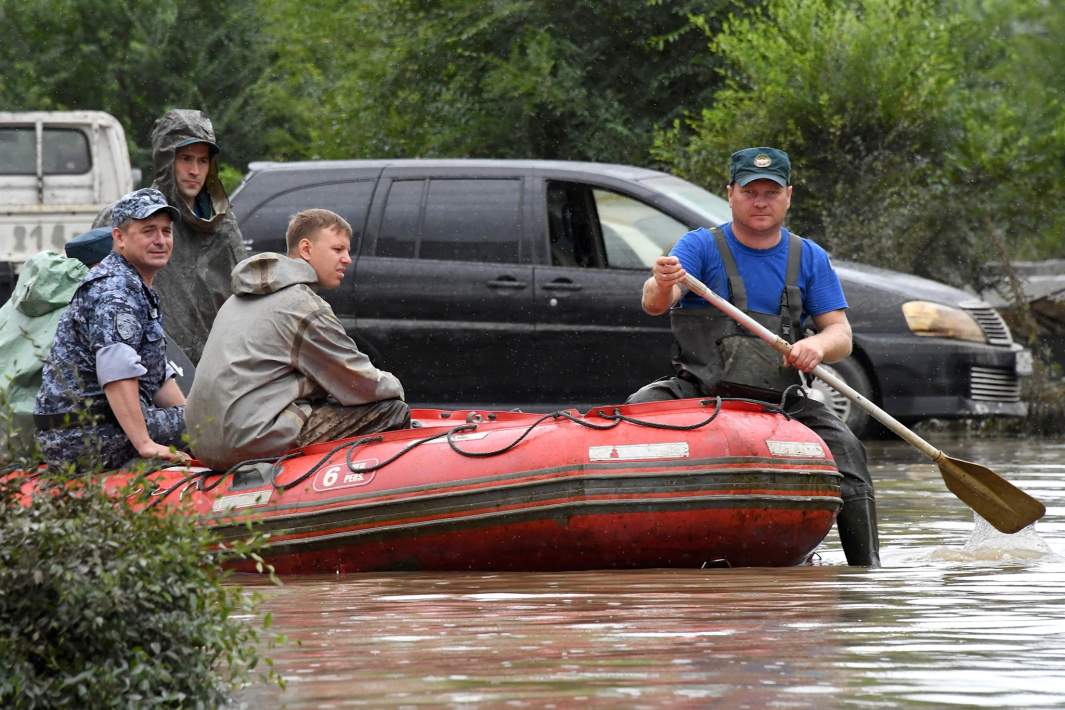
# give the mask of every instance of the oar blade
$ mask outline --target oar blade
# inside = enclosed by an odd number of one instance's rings
[[[1001,532],[1008,534],[1015,533],[1033,523],[1045,514],[1045,506],[1038,500],[1016,487],[983,465],[943,455],[937,462],[947,487],[950,491]]]

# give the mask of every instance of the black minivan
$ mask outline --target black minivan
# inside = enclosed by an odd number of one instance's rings
[[[323,293],[351,335],[379,367],[392,371],[403,381],[409,402],[420,405],[540,409],[621,402],[638,387],[671,371],[669,318],[647,316],[640,307],[641,288],[653,260],[690,229],[729,221],[731,213],[725,200],[670,174],[630,166],[560,161],[508,160],[352,160],[253,164],[231,200],[252,251],[283,251],[288,217],[302,209],[320,206],[342,214],[353,226],[352,268],[339,290]],[[1024,414],[1019,377],[1030,373],[1030,354],[1013,343],[1008,327],[988,304],[950,286],[904,274],[845,262],[835,262],[848,299],[855,344],[853,356],[831,367],[854,387],[900,420],[911,422],[921,418]],[[861,434],[867,430],[868,415],[818,382],[836,412]]]

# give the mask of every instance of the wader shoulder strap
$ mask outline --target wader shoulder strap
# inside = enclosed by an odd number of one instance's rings
[[[725,269],[731,293],[731,301],[738,309],[747,311],[747,297],[745,285],[740,275],[732,253],[729,247],[723,230],[716,226],[709,228],[715,239],[715,244]]]
[[[798,284],[801,267],[801,258],[803,246],[803,240],[793,233],[789,233],[788,258],[784,289],[781,296],[781,310],[783,333],[785,339],[792,343],[798,339],[803,307],[801,291]]]

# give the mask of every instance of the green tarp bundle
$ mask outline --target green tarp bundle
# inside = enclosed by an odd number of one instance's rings
[[[0,309],[0,461],[12,456],[24,455],[32,446],[34,433],[32,417],[35,397],[40,386],[43,363],[49,354],[59,320],[88,269],[79,261],[54,252],[45,251],[34,255],[24,265],[10,299]]]

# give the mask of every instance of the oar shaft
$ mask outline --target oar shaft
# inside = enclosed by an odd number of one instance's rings
[[[813,369],[813,374],[864,410],[879,422],[936,462],[943,456],[942,452],[848,385],[840,378],[819,364]],[[792,345],[714,292],[694,276],[687,274],[683,280],[686,286],[786,357],[790,353]]]

